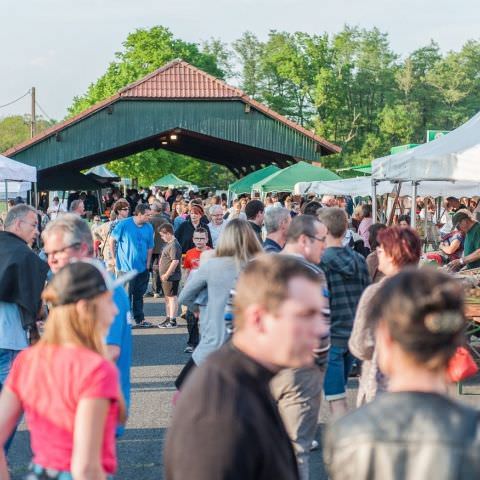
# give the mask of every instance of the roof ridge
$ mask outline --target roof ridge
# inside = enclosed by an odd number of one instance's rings
[[[202,76],[209,79],[213,82],[221,84],[221,85],[234,93],[239,97],[242,97],[246,94],[241,89],[230,85],[223,80],[216,77],[204,71],[184,60],[180,58],[177,58],[158,68],[149,74],[134,82],[122,88],[118,93],[121,96],[126,93],[143,84],[155,77],[169,70],[179,64],[188,69],[193,71]]]

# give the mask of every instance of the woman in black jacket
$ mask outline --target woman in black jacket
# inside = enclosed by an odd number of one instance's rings
[[[207,231],[208,237],[207,245],[211,248],[213,248],[212,237],[208,225],[208,220],[204,215],[204,209],[199,205],[192,205],[190,208],[190,214],[184,222],[180,225],[175,233],[175,235],[182,248],[182,253],[184,254],[190,249],[195,247],[193,240],[193,234],[196,228],[201,227]]]

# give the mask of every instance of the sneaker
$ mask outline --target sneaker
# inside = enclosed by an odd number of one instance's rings
[[[161,297],[162,296],[158,293],[154,293],[153,295],[153,299],[154,298],[156,299]]]
[[[193,353],[194,349],[192,346],[188,346],[184,349],[184,353]]]
[[[177,327],[177,323],[175,319],[169,319],[168,321],[163,323],[160,326],[159,324],[159,328],[175,328]]]
[[[158,324],[159,329],[160,328],[164,328],[165,325],[170,322],[170,317],[165,317],[165,320],[164,320]]]
[[[315,440],[313,440],[311,445],[310,450],[311,451],[317,450],[319,447],[319,442]]]
[[[142,296],[145,297],[152,297],[155,295],[151,292],[147,292]]]
[[[144,320],[140,322],[133,325],[132,328],[133,329],[149,328],[153,328],[155,325],[150,322]]]

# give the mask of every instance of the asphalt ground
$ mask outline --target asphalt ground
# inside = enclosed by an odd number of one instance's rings
[[[162,458],[163,444],[172,413],[172,397],[175,391],[174,380],[190,356],[182,352],[186,345],[187,331],[185,322],[180,319],[178,328],[169,330],[154,329],[134,330],[133,342],[132,389],[131,410],[125,434],[118,442],[118,452],[119,469],[115,478],[129,480],[160,480],[164,478]],[[23,421],[16,435],[9,454],[9,459],[13,480],[21,480],[27,471],[27,467],[30,460],[29,436]],[[163,301],[146,298],[145,303],[145,311],[148,320],[157,324],[163,320],[165,312]],[[327,480],[322,460],[321,447],[312,453],[310,463],[312,480]],[[323,401],[319,419],[319,428],[316,439],[321,443],[321,433],[328,419],[328,411]],[[480,378],[475,378],[465,386],[465,393],[480,393]],[[354,378],[349,382],[348,399],[352,409],[355,401],[357,383]],[[462,395],[461,400],[480,408],[480,396]],[[452,395],[457,395],[452,387]]]

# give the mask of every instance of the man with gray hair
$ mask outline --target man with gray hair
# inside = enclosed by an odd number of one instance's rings
[[[4,231],[0,231],[0,390],[10,370],[14,360],[21,350],[25,349],[29,343],[29,333],[34,331],[41,304],[41,295],[48,270],[48,265],[36,255],[30,247],[38,235],[38,217],[37,212],[33,207],[22,204],[12,207],[7,213],[4,224]]]
[[[266,210],[264,220],[264,226],[267,234],[263,246],[265,252],[270,253],[279,253],[285,245],[287,234],[291,221],[290,211],[283,207],[273,207]]]
[[[211,234],[212,240],[213,248],[216,248],[219,238],[226,224],[226,222],[223,217],[224,215],[223,210],[221,206],[217,204],[210,206],[209,213],[211,221],[208,225]]]
[[[42,233],[42,238],[44,242],[44,249],[48,259],[48,263],[54,275],[73,259],[80,260],[85,260],[93,257],[93,237],[88,224],[77,215],[70,213],[58,217],[55,221],[49,222]],[[107,357],[116,363],[119,370],[122,392],[128,408],[130,401],[130,378],[131,356],[131,330],[130,303],[127,294],[122,286],[118,286],[113,292],[113,300],[118,310],[105,339]],[[123,434],[123,428],[118,427],[117,435]]]
[[[77,200],[73,200],[70,206],[70,212],[77,215],[81,217],[85,214],[85,206],[83,200],[79,199]]]

